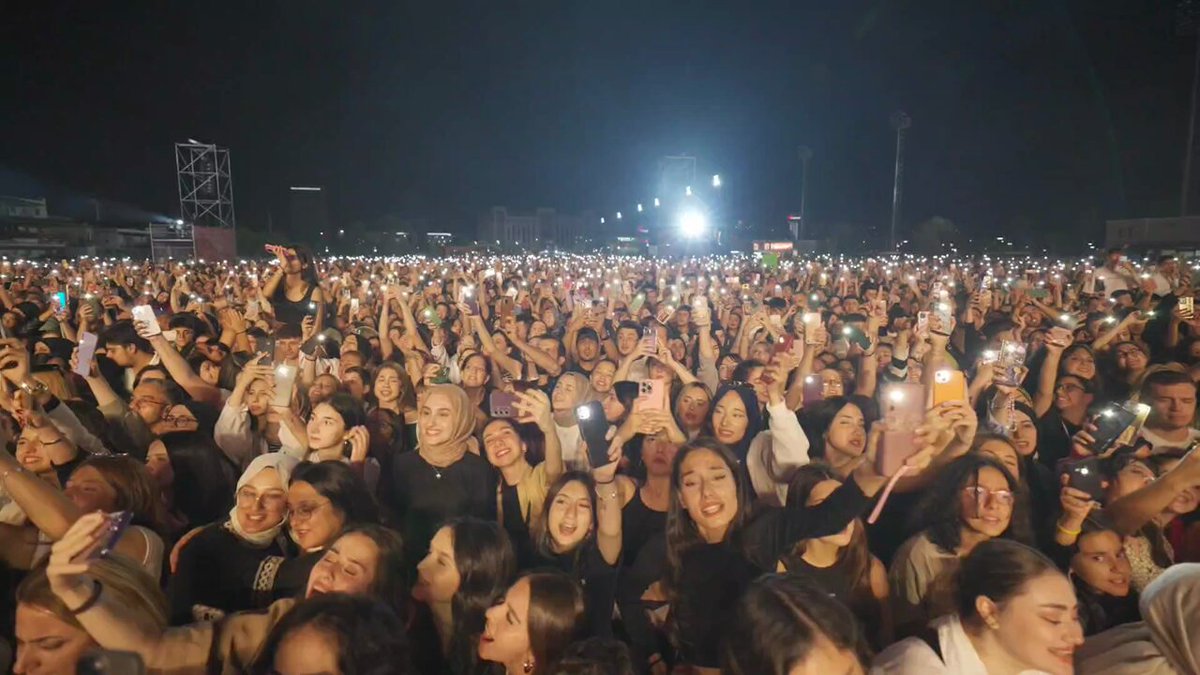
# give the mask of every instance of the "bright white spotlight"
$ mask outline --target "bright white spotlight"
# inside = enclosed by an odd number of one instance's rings
[[[640,203],[638,203],[636,208],[639,213],[643,212],[643,205]]]
[[[690,185],[686,187],[685,192],[685,196],[692,196],[692,189]]]
[[[719,175],[713,175],[712,180],[712,187],[716,188],[720,188],[722,184],[721,179]]]
[[[655,208],[660,207],[660,201],[658,197],[654,198],[654,206],[657,207]]]
[[[183,225],[184,223],[185,222],[181,219],[176,219],[175,222],[176,225],[179,226]]]
[[[617,213],[616,211],[616,217],[618,220],[622,219],[622,214],[619,210]]]
[[[679,217],[679,226],[681,235],[685,238],[695,239],[703,237],[706,233],[708,226],[708,222],[705,214],[697,210],[689,210],[682,213]]]

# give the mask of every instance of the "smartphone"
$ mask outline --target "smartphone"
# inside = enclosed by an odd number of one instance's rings
[[[608,450],[609,442],[607,438],[608,425],[601,402],[593,401],[577,407],[575,411],[582,438],[586,442],[588,460],[591,467],[595,468],[608,464]]]
[[[858,345],[861,349],[865,350],[870,347],[870,340],[862,330],[852,326],[844,326],[842,329],[842,334],[849,343]]]
[[[1194,318],[1194,296],[1182,296],[1178,298],[1178,304],[1180,309],[1180,313],[1183,319],[1190,320]]]
[[[1102,455],[1110,449],[1131,425],[1136,422],[1137,414],[1121,405],[1109,404],[1095,411],[1090,420],[1097,430],[1091,434],[1095,440],[1091,451],[1097,455]]]
[[[643,306],[645,302],[646,298],[644,293],[637,293],[630,302],[629,309],[630,314],[636,316]]]
[[[648,349],[654,352],[657,352],[658,346],[658,333],[656,329],[652,327],[647,327],[643,329],[643,334],[642,339],[644,344],[646,344]]]
[[[935,371],[931,396],[931,406],[936,406],[944,402],[967,401],[967,388],[965,376],[962,371],[946,369]]]
[[[896,430],[913,430],[922,423],[925,413],[925,402],[926,398],[924,388],[920,383],[887,383],[881,389],[881,415],[887,429]]]
[[[461,295],[463,301],[471,315],[478,316],[480,315],[480,308],[478,300],[473,289],[463,289]]]
[[[782,339],[774,343],[774,354],[780,354],[787,353],[792,351],[794,345],[795,337],[789,334],[784,336]]]
[[[517,399],[516,394],[501,390],[493,390],[489,396],[489,405],[491,417],[496,418],[516,418],[519,412],[513,407]]]
[[[1104,489],[1102,483],[1104,478],[1100,465],[1102,458],[1097,455],[1078,459],[1066,458],[1059,460],[1057,467],[1059,475],[1067,475],[1069,486],[1087,493],[1093,499],[1097,501],[1104,501]]]
[[[880,476],[891,476],[895,474],[909,457],[917,453],[919,449],[916,442],[916,433],[914,429],[895,429],[885,428],[880,436],[879,443],[876,453],[875,467]]]
[[[502,319],[513,315],[513,302],[511,298],[503,297],[498,302],[498,314]]]
[[[258,339],[257,343],[258,351],[267,354],[260,362],[259,360],[260,365],[272,365],[276,357],[276,339],[273,335]]]
[[[656,318],[660,324],[667,324],[674,315],[676,310],[675,306],[671,304],[665,304],[657,311]]]
[[[663,381],[655,379],[647,379],[638,382],[638,394],[633,406],[634,411],[642,411],[646,410],[655,411],[665,410],[667,406],[666,395],[666,388]]]
[[[917,314],[917,333],[923,335],[927,335],[929,330],[929,311],[919,311]]]
[[[709,308],[707,296],[698,293],[692,298],[692,303],[693,315],[698,311],[708,311]]]
[[[441,321],[436,312],[432,307],[426,307],[421,312],[421,320],[432,327],[438,327],[441,325]]]
[[[823,381],[818,375],[810,374],[805,377],[802,389],[803,401],[805,405],[812,405],[824,399],[824,392]]]
[[[274,394],[271,404],[272,406],[287,407],[291,405],[295,382],[299,370],[294,366],[284,364],[275,367],[275,379]]]
[[[107,557],[112,553],[121,537],[131,522],[134,514],[129,511],[118,511],[104,515],[106,522],[104,528],[102,542],[100,546],[85,552],[74,562],[83,562]]]
[[[935,306],[935,313],[939,321],[940,329],[944,332],[949,332],[951,326],[952,316],[952,312],[950,304],[944,301],[938,301]]]
[[[60,314],[67,310],[68,304],[66,293],[62,291],[54,293],[51,297],[52,301],[55,306],[54,310],[55,314]]]
[[[75,672],[78,675],[142,675],[146,672],[145,665],[139,654],[132,652],[97,649],[89,651],[78,659]]]
[[[360,309],[360,300],[357,298],[352,298],[349,305],[350,313],[352,316],[357,314]]]
[[[806,312],[803,316],[803,322],[805,334],[805,344],[817,344],[817,334],[822,324],[822,316],[820,312]]]
[[[162,330],[157,321],[153,308],[147,305],[138,305],[133,307],[131,311],[135,322],[142,322],[147,324],[150,330],[149,335],[154,336],[161,334]]]
[[[90,367],[98,345],[98,335],[88,332],[84,332],[80,335],[80,339],[77,352],[78,356],[77,360],[78,362],[74,372],[82,377],[88,377],[90,374]]]
[[[1019,386],[1020,372],[1024,364],[1026,355],[1026,345],[1013,341],[1002,341],[994,371],[994,381],[998,384],[1010,386]]]

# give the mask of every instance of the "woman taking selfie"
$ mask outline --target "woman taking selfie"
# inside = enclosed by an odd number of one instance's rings
[[[254,459],[239,480],[234,495],[235,505],[225,518],[206,526],[181,546],[178,563],[168,585],[172,624],[177,625],[198,620],[211,620],[232,612],[266,607],[274,596],[297,592],[302,585],[283,588],[276,585],[280,564],[293,552],[284,530],[290,478],[299,461],[283,453],[270,453]]]
[[[539,389],[516,393],[512,411],[518,417],[493,419],[484,427],[482,439],[487,461],[501,474],[496,489],[496,506],[500,521],[512,539],[521,560],[527,560],[531,544],[530,527],[540,519],[548,488],[563,474],[561,451],[551,414],[549,399]],[[545,460],[534,466],[527,459],[528,447],[517,426],[519,420],[533,420],[544,439]]]
[[[506,675],[550,675],[556,672],[554,667],[568,647],[580,635],[584,622],[584,597],[579,585],[567,576],[556,572],[538,572],[522,576],[505,593],[502,601],[487,610],[484,630],[479,639],[478,650],[480,660],[498,664]]]
[[[485,612],[503,596],[516,572],[516,559],[508,536],[497,523],[466,518],[452,521],[440,528],[431,542],[429,554],[417,565],[417,579],[412,591],[413,598],[418,604],[416,626],[413,632],[414,662],[419,672],[469,675],[478,671],[478,647],[485,621]]]
[[[1035,550],[1013,541],[995,539],[979,544],[963,559],[953,600],[953,613],[941,618],[917,635],[890,646],[876,657],[871,672],[881,675],[992,675],[1002,673],[1038,672],[1053,675],[1074,675],[1073,654],[1083,642],[1083,632],[1077,617],[1077,603],[1072,585],[1048,558]]]
[[[238,467],[246,466],[253,458],[273,450],[283,450],[299,458],[304,454],[303,445],[291,427],[281,419],[279,409],[272,407],[274,368],[258,363],[265,355],[261,354],[248,362],[237,378],[237,383],[222,409],[214,431],[214,438],[217,444]],[[299,427],[300,436],[303,436],[303,427]]]
[[[234,614],[216,623],[204,622],[164,630],[159,626],[147,626],[143,614],[90,572],[94,563],[76,562],[77,557],[101,545],[106,526],[106,516],[94,512],[81,518],[54,548],[46,572],[51,590],[102,648],[138,653],[149,672],[178,672],[243,673],[255,660],[273,626],[304,600],[284,599],[275,602],[265,611]],[[324,594],[342,593],[372,597],[391,607],[397,616],[408,616],[408,590],[403,578],[403,547],[397,534],[380,526],[363,526],[339,536],[312,569],[305,586],[304,599]]]

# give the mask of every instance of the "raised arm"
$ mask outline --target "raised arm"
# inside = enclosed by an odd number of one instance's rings
[[[174,380],[196,400],[208,403],[220,403],[220,394],[219,390],[206,382],[195,372],[183,357],[165,337],[161,332],[156,335],[150,336],[143,322],[137,322],[139,335],[150,342],[161,362]]]

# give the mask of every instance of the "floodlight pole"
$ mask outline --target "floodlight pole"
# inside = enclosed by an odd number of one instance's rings
[[[894,186],[890,233],[890,244],[892,252],[897,249],[896,231],[902,204],[904,157],[904,142],[907,130],[911,125],[911,119],[905,112],[898,110],[891,115],[890,120],[892,126],[896,131],[896,154],[894,174]]]

